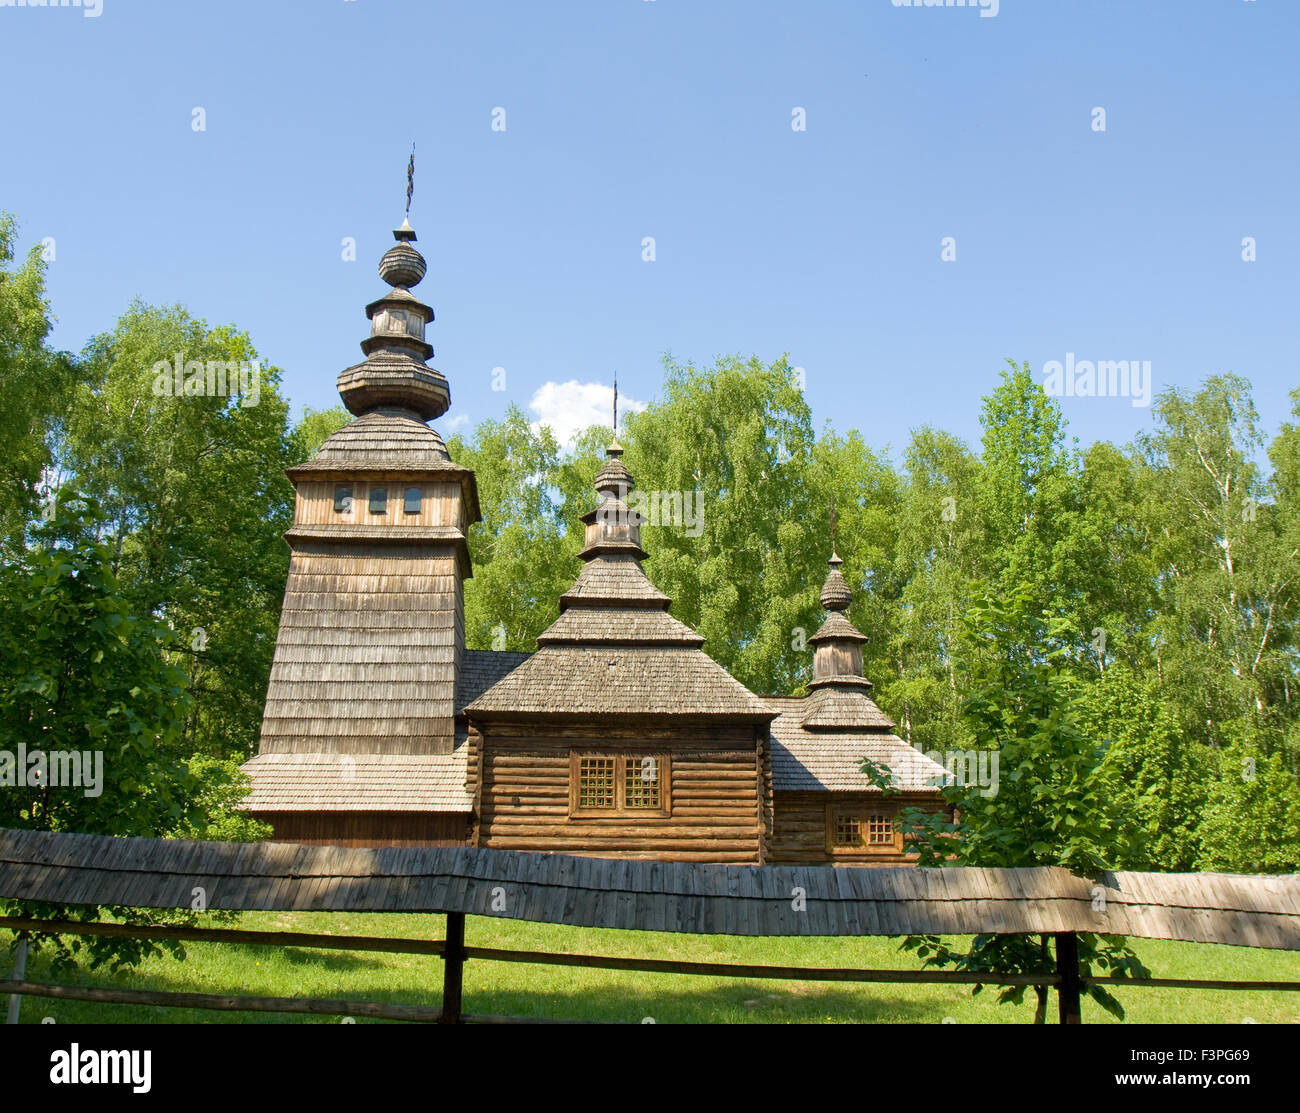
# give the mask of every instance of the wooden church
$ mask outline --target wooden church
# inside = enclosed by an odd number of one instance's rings
[[[314,459],[287,472],[297,492],[288,579],[257,756],[244,766],[253,786],[244,806],[283,840],[361,846],[465,845],[615,857],[743,863],[901,864],[909,860],[894,818],[902,805],[940,809],[944,770],[893,733],[894,723],[872,702],[862,667],[862,635],[844,615],[853,597],[834,557],[820,598],[828,617],[814,637],[814,678],[803,698],[753,694],[702,650],[703,638],[669,614],[670,602],[642,569],[641,521],[627,503],[634,484],[615,438],[595,482],[594,506],[584,517],[583,567],[533,654],[466,649],[462,586],[472,573],[466,533],[480,518],[474,472],[456,464],[430,424],[451,405],[447,380],[432,366],[425,330],[435,314],[411,292],[427,271],[407,220],[378,268],[390,291],[365,308],[372,325],[362,362],[341,372],[337,388],[354,421],[325,441]],[[859,768],[863,757],[889,769],[901,792],[884,797]]]

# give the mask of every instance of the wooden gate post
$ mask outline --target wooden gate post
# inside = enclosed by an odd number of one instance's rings
[[[25,979],[28,950],[28,939],[26,933],[20,933],[15,948],[11,980],[22,983]],[[18,1025],[19,1017],[22,997],[18,994],[11,994],[8,1003],[6,1023],[10,1025]]]
[[[1081,1024],[1080,996],[1082,985],[1079,973],[1078,940],[1073,931],[1055,934],[1057,971],[1060,977],[1058,988],[1058,1019],[1061,1024]]]
[[[441,1023],[455,1024],[461,1021],[463,970],[465,957],[464,944],[465,915],[459,912],[448,912],[446,916],[446,935],[444,956],[444,981]]]

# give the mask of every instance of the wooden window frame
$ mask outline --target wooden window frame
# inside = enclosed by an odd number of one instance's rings
[[[351,512],[354,503],[353,496],[353,487],[336,487],[334,493],[334,512],[340,514],[347,514]]]
[[[407,515],[418,515],[422,512],[424,495],[422,487],[406,487],[403,492],[403,513]]]
[[[583,818],[635,820],[671,819],[671,763],[668,753],[653,751],[575,750],[570,751],[569,814],[571,818]],[[580,792],[581,762],[583,758],[601,758],[614,760],[615,805],[608,808],[584,807],[579,804]],[[640,763],[647,758],[653,758],[658,762],[660,792],[658,808],[630,807],[626,805],[626,779],[628,762]]]
[[[868,802],[836,803],[832,801],[826,805],[825,843],[828,854],[835,856],[850,856],[895,855],[904,853],[903,837],[898,823],[899,811],[895,806]],[[851,816],[857,820],[860,841],[853,845],[841,845],[836,840],[838,819],[840,815]],[[869,841],[872,816],[884,817],[890,824],[892,837],[888,843],[873,843]]]
[[[372,515],[386,515],[388,507],[388,489],[384,487],[371,487],[367,495],[368,513]],[[382,504],[376,509],[376,501]]]

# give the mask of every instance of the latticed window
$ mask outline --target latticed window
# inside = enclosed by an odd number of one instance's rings
[[[861,825],[857,814],[839,812],[835,815],[834,841],[836,846],[856,846],[861,844]]]
[[[626,759],[624,784],[625,792],[625,806],[629,809],[659,809],[661,804],[659,769],[659,760],[653,757],[639,759]]]
[[[877,814],[873,814],[868,817],[867,829],[869,845],[892,845],[894,841],[892,822],[889,816]]]
[[[578,804],[580,808],[605,808],[612,809],[616,807],[616,789],[615,759],[603,757],[581,757],[580,762]]]
[[[667,756],[641,753],[621,754],[585,754],[575,750],[571,755],[570,812],[575,815],[594,814],[617,816],[668,816],[670,812],[670,768]]]
[[[340,513],[346,513],[350,511],[352,506],[352,487],[341,487],[335,489],[334,496],[334,511]]]
[[[421,489],[417,487],[410,487],[405,490],[404,495],[404,514],[419,514],[421,510],[422,496]]]
[[[848,853],[854,852],[896,853],[904,850],[903,842],[894,824],[893,812],[873,810],[879,805],[864,804],[853,806],[842,802],[834,805],[828,804],[826,811],[826,846],[829,851]]]
[[[387,506],[387,492],[385,488],[371,488],[369,495],[369,512],[372,514],[385,514]]]

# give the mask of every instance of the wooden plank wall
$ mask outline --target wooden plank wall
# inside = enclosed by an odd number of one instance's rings
[[[869,806],[872,812],[895,816],[900,808],[910,806],[935,806],[932,798],[902,794],[883,802],[879,795],[841,793],[777,792],[775,796],[775,828],[767,859],[772,864],[833,863],[837,865],[890,866],[906,865],[910,859],[905,853],[867,848],[857,851],[837,849],[832,855],[827,849],[827,804],[841,804],[847,807]]]
[[[585,856],[747,864],[762,863],[765,843],[760,802],[763,772],[752,727],[651,729],[616,737],[600,735],[590,728],[559,728],[544,734],[537,726],[515,727],[493,724],[485,740],[471,731],[469,766],[470,788],[476,794],[478,821],[475,846],[553,852]],[[574,748],[601,753],[666,753],[670,756],[671,815],[664,817],[570,817],[570,753]]]
[[[459,483],[433,483],[417,477],[401,479],[305,481],[298,483],[294,525],[306,526],[339,525],[450,526],[465,530],[469,525]],[[403,497],[406,487],[419,487],[423,495],[420,514],[404,513]],[[370,514],[368,506],[369,493],[375,486],[387,490],[386,514]],[[334,491],[340,487],[351,487],[352,506],[349,512],[334,511]]]
[[[257,814],[253,817],[274,827],[273,839],[313,845],[331,845],[351,847],[371,847],[462,846],[468,843],[471,817],[466,813],[320,812],[270,812]]]

